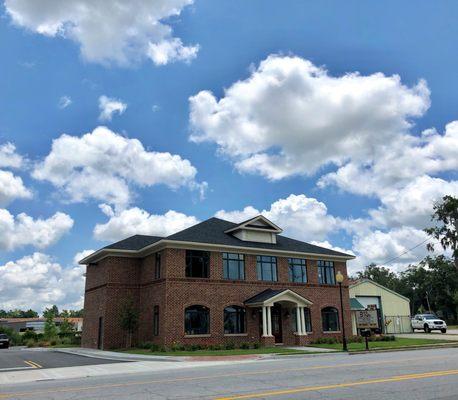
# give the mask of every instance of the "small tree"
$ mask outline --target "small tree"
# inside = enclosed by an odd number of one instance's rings
[[[56,325],[54,321],[54,315],[52,312],[48,312],[47,314],[46,312],[46,319],[44,329],[44,335],[47,340],[49,340],[53,339],[57,337],[57,329]]]
[[[134,302],[130,297],[124,304],[121,310],[121,316],[120,320],[121,328],[127,332],[127,347],[131,348],[132,344],[132,337],[138,326],[139,312],[135,306]]]
[[[60,331],[61,336],[69,336],[75,332],[75,330],[72,323],[70,323],[69,318],[69,313],[67,310],[63,310],[62,314],[61,312],[61,317],[63,318],[59,329]]]
[[[426,229],[424,231],[437,240],[439,240],[444,250],[450,249],[452,252],[452,256],[454,259],[455,266],[458,270],[458,198],[457,198],[448,195],[443,197],[442,202],[434,204],[434,212],[430,218],[438,223],[436,226]],[[434,251],[434,244],[429,243],[427,247],[429,251]]]

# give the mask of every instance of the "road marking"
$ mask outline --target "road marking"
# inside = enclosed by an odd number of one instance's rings
[[[381,378],[369,380],[344,383],[327,385],[302,387],[293,389],[278,390],[272,391],[260,392],[244,395],[238,395],[226,397],[220,397],[214,399],[216,400],[230,400],[251,399],[263,397],[284,395],[314,391],[326,390],[340,388],[345,388],[366,385],[381,383],[405,381],[406,380],[412,380],[447,376],[454,375],[458,375],[458,370],[445,370],[443,371],[437,371],[431,372],[396,376],[385,378]]]
[[[29,360],[24,360],[24,364],[25,363],[30,366],[30,367],[35,369],[40,368],[31,361]]]
[[[41,365],[33,361],[29,360],[27,361],[23,361],[27,363],[28,363],[28,364],[33,366],[35,368],[44,368]]]
[[[0,394],[0,399],[15,397],[22,397],[61,392],[78,392],[97,389],[124,387],[140,385],[157,384],[163,384],[190,381],[217,379],[229,377],[248,376],[252,376],[270,374],[278,374],[278,369],[270,369],[250,372],[227,373],[203,376],[166,379],[161,379],[144,381],[97,385],[81,387],[58,388],[50,390],[16,393]],[[443,356],[418,357],[393,360],[378,361],[338,364],[322,365],[297,368],[287,368],[281,369],[281,373],[288,372],[298,372],[310,370],[344,368],[386,364],[391,364],[423,360],[442,359],[453,357],[456,355]]]

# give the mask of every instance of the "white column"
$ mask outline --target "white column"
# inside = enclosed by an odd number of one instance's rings
[[[266,306],[262,306],[262,315],[263,333],[262,335],[263,337],[268,336],[267,325],[267,317]]]
[[[305,320],[304,307],[301,307],[301,319],[302,331],[303,335],[307,335],[305,324]]]
[[[272,336],[272,330],[271,313],[271,306],[267,306],[267,324],[268,336]]]
[[[301,317],[300,308],[298,305],[296,308],[296,327],[297,333],[298,335],[302,335],[302,330]]]

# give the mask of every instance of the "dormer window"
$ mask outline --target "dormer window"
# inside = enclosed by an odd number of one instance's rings
[[[282,232],[282,229],[277,226],[262,215],[249,219],[224,232],[230,234],[243,241],[277,244],[277,235]]]

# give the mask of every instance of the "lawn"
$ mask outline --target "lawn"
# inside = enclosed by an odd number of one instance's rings
[[[144,349],[140,349],[119,350],[117,351],[134,354],[147,355],[176,356],[220,356],[241,355],[264,354],[312,354],[315,352],[297,350],[280,347],[263,347],[265,348],[251,349],[243,349],[221,350],[207,350],[185,351],[154,352]]]
[[[387,349],[403,347],[414,346],[418,346],[434,344],[443,343],[455,343],[450,341],[434,339],[398,338],[397,337],[395,341],[385,341],[369,342],[369,349]],[[340,350],[343,348],[341,342],[336,344],[313,344],[309,346],[315,347],[326,348]],[[356,351],[365,350],[365,342],[361,343],[349,343],[348,346],[349,351]]]

